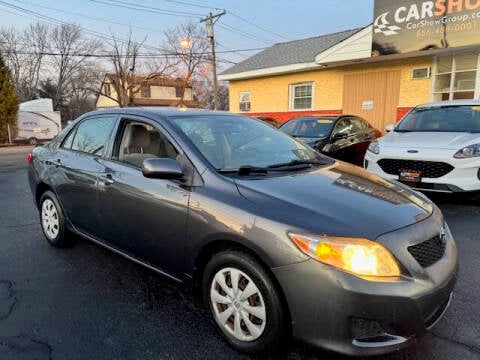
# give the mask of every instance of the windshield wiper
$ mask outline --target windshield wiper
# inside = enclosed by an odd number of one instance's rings
[[[312,165],[322,165],[329,164],[331,161],[323,161],[315,159],[310,160],[294,160],[289,162],[283,163],[275,164],[265,167],[259,167],[247,165],[240,166],[239,168],[233,168],[217,169],[218,172],[222,174],[237,174],[240,176],[247,176],[254,173],[261,174],[266,174],[269,172],[280,172],[285,171],[300,170],[308,168]]]
[[[242,166],[238,167],[240,168],[233,168],[217,169],[218,172],[222,174],[237,174],[241,176],[249,175],[252,173],[258,173],[267,174],[270,169],[262,167],[258,167],[246,165]]]
[[[331,162],[330,161],[315,159],[305,160],[301,160],[297,159],[289,162],[276,164],[271,165],[266,168],[270,169],[291,168],[305,167],[309,167],[311,165],[323,165],[328,164]]]

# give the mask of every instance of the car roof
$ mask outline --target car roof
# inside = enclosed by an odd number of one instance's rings
[[[94,111],[90,112],[84,115],[97,115],[105,113],[139,115],[137,116],[146,115],[152,115],[168,117],[171,116],[199,115],[236,115],[229,112],[223,111],[217,111],[201,109],[180,108],[172,107],[128,107],[126,108],[107,108]]]
[[[447,101],[444,101],[434,102],[417,105],[416,108],[438,107],[449,106],[480,106],[480,101],[478,100],[451,100]]]

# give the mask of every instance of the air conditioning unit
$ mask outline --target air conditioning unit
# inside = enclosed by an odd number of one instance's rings
[[[412,71],[412,79],[416,80],[417,79],[425,79],[430,78],[430,73],[431,75],[430,68],[431,67],[424,67],[420,68],[414,68]]]

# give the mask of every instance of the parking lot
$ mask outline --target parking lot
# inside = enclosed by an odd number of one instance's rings
[[[249,358],[230,349],[216,333],[211,318],[190,292],[151,271],[79,238],[72,248],[59,250],[49,246],[43,237],[27,181],[25,157],[29,147],[0,148],[0,359],[244,359]],[[414,347],[379,359],[480,359],[480,324],[479,320],[480,298],[480,206],[452,197],[434,197],[444,213],[456,239],[460,258],[460,274],[451,306],[437,326]],[[337,355],[310,349],[301,344],[291,343],[283,353],[265,355],[260,358],[301,359],[343,359]]]

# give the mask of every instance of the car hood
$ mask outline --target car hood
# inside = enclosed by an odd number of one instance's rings
[[[440,149],[449,149],[458,150],[463,147],[470,145],[476,141],[480,141],[480,134],[476,133],[448,132],[407,132],[403,133],[399,132],[392,132],[380,139],[381,146],[390,147],[416,149],[425,149],[429,148]]]
[[[334,165],[316,170],[287,175],[252,179],[237,179],[236,183],[241,195],[263,208],[265,216],[272,216],[296,229],[312,233],[375,239],[382,234],[410,225],[430,216],[433,211],[433,204],[424,197],[397,183],[385,180],[358,167],[337,161]]]

